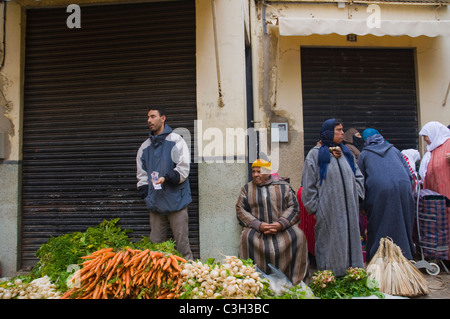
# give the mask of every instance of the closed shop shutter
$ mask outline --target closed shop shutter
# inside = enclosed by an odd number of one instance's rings
[[[357,128],[360,132],[369,127],[377,129],[386,139],[400,150],[410,148],[418,149],[418,126],[414,49],[385,49],[329,48],[301,47],[301,58],[304,132],[305,154],[313,147],[320,138],[320,129],[323,122],[331,118],[339,118],[343,120],[345,130],[351,127]]]
[[[24,99],[22,204],[22,268],[32,267],[36,263],[35,251],[51,237],[82,230],[108,220],[120,217],[119,225],[124,229],[134,230],[130,235],[136,239],[150,235],[149,212],[136,190],[136,153],[141,143],[148,137],[147,112],[150,105],[161,105],[166,107],[168,115],[167,123],[174,128],[187,128],[193,139],[196,113],[195,11],[194,1],[182,1],[81,7],[81,28],[69,29],[65,22],[70,13],[63,8],[27,9]],[[198,200],[197,166],[192,162],[190,180],[194,202],[189,206],[190,224],[190,240],[195,258],[199,256]]]

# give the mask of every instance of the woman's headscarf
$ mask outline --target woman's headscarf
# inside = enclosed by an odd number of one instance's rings
[[[419,161],[421,157],[419,151],[414,149],[406,149],[401,151],[401,153],[407,158],[413,174],[417,173],[415,163]]]
[[[349,128],[344,134],[344,138],[343,142],[346,144],[351,144],[356,147],[359,151],[361,151],[364,145],[364,140],[360,137],[358,137],[354,134],[359,133],[357,129],[355,128]]]
[[[431,121],[424,125],[418,135],[424,136],[428,136],[430,140],[430,145],[427,144],[427,152],[424,156],[420,164],[419,171],[420,176],[424,179],[425,177],[428,164],[431,157],[431,153],[432,151],[446,142],[446,140],[450,138],[450,130],[446,126],[439,122],[435,121]]]
[[[424,125],[418,135],[424,136],[428,136],[430,140],[431,144],[427,146],[427,151],[432,151],[443,144],[450,136],[450,130],[446,126],[439,122],[435,121],[431,121]]]
[[[321,139],[322,145],[319,150],[318,160],[318,164],[320,169],[320,185],[322,182],[322,180],[326,178],[327,167],[330,162],[330,154],[329,147],[341,146],[340,147],[349,164],[351,168],[354,173],[355,169],[353,160],[353,156],[350,150],[342,143],[338,144],[333,142],[334,136],[334,129],[337,123],[336,119],[329,119],[322,124],[321,133]]]
[[[380,144],[385,142],[384,137],[380,134],[378,130],[372,128],[368,128],[363,131],[362,137],[365,141],[365,146],[367,146],[371,144]]]

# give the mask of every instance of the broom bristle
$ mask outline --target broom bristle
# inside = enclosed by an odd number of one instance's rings
[[[379,247],[376,252],[375,254],[367,266],[367,274],[368,272],[370,278],[374,280],[375,280],[380,286],[381,282],[382,275],[385,269],[384,258],[384,238],[381,238]]]
[[[391,295],[395,295],[411,297],[426,294],[429,292],[427,281],[420,271],[407,259],[403,255],[399,246],[396,245],[390,238],[386,238],[386,240],[380,241],[380,246],[379,250],[384,253],[384,268],[379,275],[380,291]],[[381,243],[384,244],[381,250]]]

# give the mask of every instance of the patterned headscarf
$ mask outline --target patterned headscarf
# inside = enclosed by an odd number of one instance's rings
[[[340,147],[354,173],[355,169],[353,160],[353,156],[350,150],[342,143],[338,144],[333,142],[334,136],[334,129],[337,123],[336,119],[329,119],[322,124],[321,133],[321,139],[322,145],[319,150],[318,160],[318,164],[320,169],[320,184],[322,184],[322,180],[326,179],[327,167],[330,162],[330,154],[329,147],[341,146]]]

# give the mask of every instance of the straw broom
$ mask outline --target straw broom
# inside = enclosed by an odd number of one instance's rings
[[[376,252],[367,266],[366,271],[368,273],[370,278],[374,280],[379,284],[380,284],[382,277],[383,272],[384,274],[385,266],[384,260],[385,258],[385,247],[384,241],[385,243],[385,238],[381,238],[380,240],[379,247]]]
[[[405,271],[401,272],[406,275],[409,280],[411,286],[411,290],[409,294],[404,294],[404,296],[411,296],[409,297],[424,295],[428,294],[429,292],[428,282],[421,272],[406,258],[403,255],[399,246],[393,244],[395,249],[395,253],[399,263],[400,267]]]
[[[378,270],[379,272],[376,276],[380,285],[379,290],[384,293],[392,295],[411,297],[427,294],[429,291],[427,281],[420,271],[407,259],[403,255],[399,246],[398,246],[389,238],[380,240],[380,253],[383,258],[384,269]],[[368,266],[368,273],[369,271],[370,263]]]

